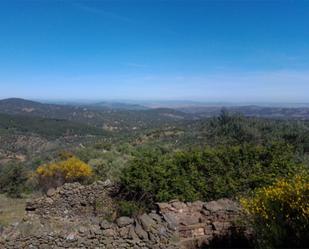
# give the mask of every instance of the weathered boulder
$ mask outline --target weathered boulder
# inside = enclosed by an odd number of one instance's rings
[[[112,227],[112,223],[109,222],[105,220],[104,220],[99,224],[101,228],[101,229],[105,230],[103,229],[108,229]]]
[[[46,194],[49,198],[50,197],[54,195],[56,191],[54,188],[50,188],[50,190],[49,188]]]
[[[238,207],[237,203],[236,203],[229,199],[222,199],[215,201],[211,201],[209,202],[204,204],[205,209],[211,211],[209,212],[227,211],[235,212],[239,212],[240,210],[239,205]]]
[[[142,226],[145,231],[150,231],[155,225],[156,224],[154,220],[147,214],[144,214],[140,216],[139,215],[138,219],[140,222]]]
[[[143,230],[142,226],[138,223],[136,223],[135,230],[135,232],[141,240],[148,240],[148,233],[144,230]]]
[[[116,222],[119,227],[122,227],[127,226],[131,224],[133,224],[134,220],[132,218],[126,217],[121,217],[117,219]]]

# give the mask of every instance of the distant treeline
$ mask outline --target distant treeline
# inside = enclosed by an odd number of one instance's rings
[[[19,134],[37,134],[47,138],[57,138],[63,136],[80,136],[91,135],[100,136],[106,134],[103,130],[95,127],[84,124],[79,123],[61,119],[50,119],[37,117],[33,117],[20,115],[16,115],[0,114],[0,130],[2,133]]]

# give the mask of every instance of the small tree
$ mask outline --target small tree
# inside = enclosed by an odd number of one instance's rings
[[[16,163],[11,163],[7,165],[0,169],[0,191],[6,193],[7,193],[8,196],[16,198],[20,198],[22,196],[22,192],[25,190],[25,186],[27,179],[27,173],[26,171],[20,164]]]
[[[82,182],[90,178],[92,174],[92,168],[87,164],[83,162],[74,156],[72,156],[64,160],[44,165],[37,168],[36,172],[40,186],[45,190],[51,187],[56,187],[61,185],[67,182]]]

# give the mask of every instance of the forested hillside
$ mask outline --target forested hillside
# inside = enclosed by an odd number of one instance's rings
[[[53,119],[62,119],[71,121],[90,125],[107,130],[115,131],[134,130],[152,128],[167,125],[180,119],[189,119],[193,116],[179,111],[165,108],[155,109],[140,108],[137,106],[127,105],[125,104],[121,105],[118,103],[108,105],[104,103],[93,105],[65,105],[47,104],[21,99],[14,99],[0,100],[0,113],[28,116],[31,117],[39,117]]]

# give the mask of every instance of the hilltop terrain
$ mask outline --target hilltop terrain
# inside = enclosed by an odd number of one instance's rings
[[[149,109],[141,107],[135,108],[137,105],[129,105],[117,103],[108,104],[106,103],[102,103],[87,105],[65,105],[47,104],[21,99],[10,99],[0,100],[0,113],[15,114],[55,119],[63,119],[81,123],[88,124],[101,128],[119,130],[149,128],[160,125],[163,125],[176,120],[192,117],[188,114],[187,114],[171,109],[164,108],[154,109]]]
[[[208,219],[208,209],[203,208],[206,202],[224,198],[242,201],[243,208],[249,213],[258,217],[254,224],[246,224],[254,218],[244,218],[246,230],[252,225],[260,237],[250,243],[273,243],[266,235],[278,236],[279,245],[288,244],[292,247],[307,245],[307,214],[301,210],[306,210],[307,201],[304,194],[307,190],[309,157],[309,122],[306,117],[308,109],[304,108],[273,108],[249,106],[220,108],[210,107],[200,109],[196,107],[168,108],[145,108],[140,106],[104,103],[83,105],[72,105],[46,104],[19,99],[0,100],[0,194],[0,198],[5,201],[0,210],[0,233],[3,225],[7,234],[14,234],[34,223],[33,232],[38,231],[36,227],[44,227],[42,237],[47,247],[54,243],[54,239],[50,240],[50,233],[62,231],[58,226],[73,229],[70,234],[66,234],[66,238],[55,235],[61,245],[70,246],[81,239],[86,243],[111,243],[99,234],[111,232],[123,236],[124,230],[136,229],[144,236],[137,246],[159,243],[156,239],[162,239],[157,230],[151,232],[141,228],[139,217],[154,210],[157,202],[163,202],[162,210],[191,210],[191,204],[198,209],[197,213],[203,212],[201,219]],[[211,224],[196,219],[195,210],[192,218],[188,212],[183,222],[195,221],[179,229],[181,242],[190,241],[198,235],[209,239],[216,235],[216,231],[221,231],[228,222],[211,218]],[[269,202],[267,198],[278,203],[295,224],[291,239],[286,240],[284,236],[272,234],[272,229],[264,233],[266,223],[271,227],[290,228],[290,220],[284,220],[284,225],[277,223],[276,212],[268,205],[261,215],[252,203]],[[70,209],[91,210],[90,217],[102,211],[113,228],[112,230],[100,227],[99,223],[95,227],[80,220],[67,220],[63,223],[52,222],[62,211],[69,215]],[[107,198],[105,203],[85,203],[83,194],[74,197],[75,190],[62,189],[63,184],[71,182],[78,193],[101,181],[112,182],[113,191],[107,197],[104,193],[96,194],[96,199]],[[27,204],[27,210],[31,212],[47,211],[46,215],[51,215],[49,222],[30,216],[17,227],[10,227],[11,223],[22,220],[25,201],[43,195],[44,209]],[[73,230],[83,224],[87,227],[85,233],[96,234],[94,238],[85,240],[84,232]],[[131,222],[126,229],[118,226],[117,219],[123,217]],[[158,224],[168,228],[170,220],[164,214]],[[7,205],[12,202],[9,198],[18,198],[19,205],[10,210]],[[123,243],[127,248],[132,241],[128,238],[118,241],[115,237],[112,243]],[[269,224],[269,220],[262,215],[268,212],[274,216],[274,224]],[[30,234],[26,243],[42,243]],[[18,234],[19,244],[26,238]],[[52,197],[56,188],[60,196]],[[285,193],[278,198],[275,193]],[[53,202],[58,208],[49,207]],[[264,220],[262,225],[258,223],[260,219]]]
[[[193,103],[187,103],[188,107],[173,106],[177,109],[165,108],[151,108],[140,105],[104,102],[96,104],[80,105],[72,105],[46,104],[22,99],[12,98],[0,100],[0,137],[1,141],[0,152],[0,160],[2,164],[14,160],[26,162],[30,165],[36,161],[35,165],[47,159],[49,155],[54,155],[63,149],[74,150],[85,147],[89,144],[104,143],[112,143],[116,147],[121,144],[130,144],[134,146],[157,145],[174,148],[184,148],[188,146],[202,146],[206,144],[216,144],[212,132],[211,118],[220,115],[222,108],[214,106],[197,106]],[[296,126],[301,132],[302,139],[307,139],[307,121],[301,125],[294,121],[282,121],[288,119],[293,120],[306,120],[309,108],[276,108],[252,106],[225,107],[226,112],[252,117],[242,124],[246,126],[251,126],[252,137],[257,136],[263,126],[267,126],[271,129],[278,130],[278,136],[291,125]],[[264,127],[263,136],[271,136]],[[264,121],[257,117],[269,119]],[[243,139],[239,136],[238,140]]]
[[[122,137],[131,136],[141,131],[149,130],[161,127],[168,127],[190,116],[183,113],[169,109],[156,109],[152,110],[134,105],[116,104],[111,105],[103,103],[96,105],[82,106],[78,105],[74,106],[68,105],[43,104],[38,102],[13,98],[11,99],[0,100],[0,137],[1,141],[0,152],[0,161],[3,163],[14,159],[28,162],[29,164],[34,163],[29,161],[38,160],[37,155],[43,158],[47,155],[63,149],[75,148],[79,146],[83,147],[85,144],[99,140],[104,141],[110,141],[116,137]],[[138,111],[136,109],[143,109]]]

